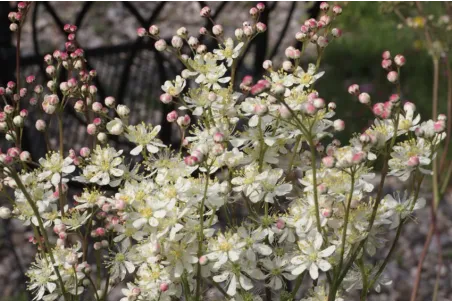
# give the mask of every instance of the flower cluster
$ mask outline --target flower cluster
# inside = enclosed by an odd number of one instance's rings
[[[420,185],[445,134],[445,115],[422,123],[412,103],[404,103],[400,94],[401,72],[405,59],[400,54],[394,57],[395,67],[388,51],[383,54],[383,64],[388,71],[388,80],[398,92],[390,96],[388,102],[372,104],[370,94],[361,93],[356,83],[348,91],[375,114],[375,121],[368,129],[352,137],[344,147],[333,136],[345,128],[345,122],[335,118],[336,103],[328,103],[314,87],[323,74],[320,67],[322,55],[329,42],[341,36],[341,31],[332,25],[343,9],[322,2],[320,20],[308,19],[296,35],[304,48],[288,47],[285,52],[287,59],[278,67],[265,60],[263,79],[244,77],[236,90],[237,62],[255,36],[267,29],[258,19],[266,7],[261,2],[250,10],[251,21],[236,29],[233,37],[225,36],[222,26],[214,23],[210,33],[204,26],[199,33],[214,38],[219,44],[211,51],[183,27],[179,28],[169,44],[161,37],[158,26],[138,29],[138,36],[154,38],[157,51],[166,51],[178,57],[186,67],[177,77],[164,83],[160,99],[164,104],[175,103],[178,110],[168,114],[167,121],[177,124],[181,134],[180,151],[176,152],[158,138],[160,125],[143,124],[129,125],[130,108],[116,103],[113,97],[96,101],[95,71],[86,71],[82,52],[75,41],[76,26],[67,25],[68,39],[65,52],[58,51],[45,57],[47,74],[53,79],[47,83],[48,93],[40,86],[35,87],[36,96],[29,101],[50,118],[56,115],[60,125],[64,106],[71,106],[86,119],[88,134],[92,135],[91,146],[65,152],[63,142],[63,128],[60,126],[60,147],[35,163],[28,152],[21,151],[17,119],[23,115],[18,102],[5,106],[0,114],[2,130],[16,145],[0,156],[3,177],[1,182],[13,195],[12,210],[3,207],[0,212],[2,218],[14,217],[33,227],[36,235],[31,241],[38,246],[37,258],[29,269],[30,289],[38,299],[76,298],[83,294],[91,294],[94,299],[105,299],[112,287],[129,276],[131,281],[122,289],[124,300],[204,299],[206,288],[214,288],[227,299],[244,300],[298,298],[298,289],[308,278],[317,281],[306,299],[339,299],[351,290],[369,291],[389,282],[380,275],[384,267],[372,263],[370,256],[383,249],[390,229],[402,227],[415,210],[422,207],[426,201],[418,197]],[[383,196],[382,188],[386,174],[397,176],[402,181],[411,181],[413,192]],[[129,153],[108,145],[108,135],[122,136],[134,146]],[[377,158],[384,161],[382,185],[376,190],[371,182]],[[308,46],[317,50],[317,63],[302,67],[301,57]],[[13,83],[1,91],[13,100],[18,91]],[[68,195],[71,183],[81,184],[84,190],[73,196]],[[67,69],[70,76],[67,81],[59,83],[57,74],[61,68]],[[36,127],[47,135],[46,120],[36,121]],[[205,6],[200,13],[202,17],[211,19],[211,9]],[[53,245],[48,231],[52,229],[57,239]],[[90,252],[95,254],[97,265],[90,264]],[[234,215],[238,209],[246,213],[245,218]]]

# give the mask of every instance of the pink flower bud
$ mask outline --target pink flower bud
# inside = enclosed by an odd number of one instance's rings
[[[313,104],[315,108],[320,109],[324,108],[325,107],[325,103],[324,99],[320,98],[317,98],[313,100]]]
[[[268,107],[265,105],[259,104],[255,104],[254,106],[253,113],[259,116],[261,116],[265,115],[268,111]]]
[[[28,111],[26,109],[22,109],[19,114],[20,116],[24,118],[28,116]]]
[[[91,124],[87,125],[87,133],[90,135],[95,135],[97,131],[97,128],[95,124]]]
[[[392,94],[389,98],[389,102],[393,104],[398,104],[400,100],[400,96],[397,94]]]
[[[155,25],[151,25],[149,28],[149,32],[151,35],[158,36],[160,32],[159,29],[159,27]]]
[[[435,132],[438,133],[444,132],[446,127],[445,121],[440,121],[442,120],[435,122],[433,127]]]
[[[252,7],[249,12],[249,13],[252,17],[256,17],[257,16],[259,12],[257,8],[256,7]]]
[[[35,124],[36,129],[41,132],[45,131],[46,129],[46,122],[44,120],[40,119],[38,119]]]
[[[330,156],[325,156],[327,157],[322,158],[322,162],[325,167],[330,168],[334,167],[335,161],[334,157]]]
[[[387,76],[388,81],[392,83],[393,83],[397,82],[398,78],[398,73],[395,71],[390,71]]]
[[[210,17],[211,11],[210,7],[206,6],[202,8],[200,12],[200,14],[201,16],[206,18],[209,17]]]
[[[395,62],[397,66],[402,67],[404,64],[405,66],[406,61],[405,57],[402,55],[399,54],[394,57],[394,62]]]
[[[189,126],[191,121],[191,120],[190,116],[186,114],[187,115],[181,116],[180,115],[177,119],[177,123],[181,128],[185,128]]]
[[[307,34],[305,33],[299,32],[298,31],[295,35],[296,40],[299,41],[305,41],[307,37]]]
[[[257,4],[256,7],[260,12],[263,12],[265,9],[265,4],[261,2]]]
[[[106,231],[104,228],[100,227],[95,230],[96,236],[100,236],[101,237],[105,235]]]
[[[417,156],[411,156],[408,161],[407,164],[410,167],[417,167],[420,163],[419,157]]]
[[[172,111],[171,112],[167,114],[167,121],[171,123],[176,121],[178,117],[178,115],[176,111],[174,110]]]
[[[442,114],[439,114],[437,119],[440,121],[447,121],[447,119],[446,115]]]
[[[269,82],[265,80],[261,80],[251,88],[250,93],[253,95],[258,95],[268,90],[271,86]]]
[[[384,104],[382,103],[376,103],[373,107],[372,109],[373,113],[377,116],[380,116],[381,117],[384,111]]]
[[[133,297],[134,296],[136,296],[140,295],[141,291],[140,288],[136,287],[134,287],[131,292],[132,292]]]
[[[175,48],[177,49],[181,49],[183,46],[183,41],[181,37],[179,36],[173,36],[171,41],[171,45]]]
[[[329,42],[327,38],[323,36],[320,36],[319,38],[318,36],[317,43],[320,48],[325,48],[328,44]]]
[[[220,132],[216,132],[213,137],[213,140],[218,143],[223,142],[224,140],[224,134]]]
[[[7,155],[13,158],[15,158],[19,157],[20,153],[20,150],[16,147],[12,147],[7,150]]]
[[[278,111],[281,117],[285,119],[287,119],[291,117],[292,115],[289,109],[284,105],[280,105],[278,109]]]
[[[138,28],[137,31],[136,30],[138,36],[141,37],[145,36],[146,34],[146,29],[144,28]]]
[[[102,248],[102,244],[100,242],[96,242],[93,244],[93,248],[96,250],[100,250]]]
[[[322,208],[321,211],[320,210],[322,216],[326,218],[330,218],[332,215],[332,209],[328,207],[326,208]]]
[[[161,52],[165,50],[167,46],[166,41],[163,39],[161,39],[155,42],[155,47],[157,51]]]
[[[326,2],[321,2],[320,4],[320,8],[322,11],[326,11],[325,12],[329,10],[329,4]]]
[[[115,98],[111,96],[107,96],[104,101],[106,106],[112,108],[114,107],[116,102]]]
[[[267,26],[263,23],[262,22],[258,22],[256,25],[256,28],[258,33],[262,33],[266,31],[267,30]]]
[[[336,131],[340,131],[344,130],[345,126],[345,122],[343,120],[339,119],[333,122],[333,126],[335,130]]]
[[[94,119],[93,122],[94,125],[98,126],[102,124],[102,122],[101,118],[98,117]]]
[[[213,146],[211,151],[213,155],[218,156],[224,153],[225,149],[223,145],[218,143]]]
[[[199,257],[199,262],[202,266],[203,265],[207,264],[208,260],[207,256],[202,255],[204,256]]]
[[[284,229],[285,227],[285,221],[282,219],[278,219],[276,223],[276,227],[280,230]]]
[[[333,28],[331,31],[332,36],[336,38],[338,38],[342,36],[342,30],[337,28]]]
[[[169,104],[172,100],[172,96],[170,94],[166,93],[165,93],[161,95],[160,96],[160,101],[165,104]]]
[[[336,15],[340,15],[342,12],[342,8],[338,5],[334,5],[332,9],[334,14]]]
[[[241,83],[247,86],[250,86],[253,82],[253,77],[249,75],[248,75],[243,78]]]
[[[353,84],[348,87],[348,92],[349,94],[358,96],[360,92],[360,90],[359,85],[355,84]]]
[[[60,239],[65,240],[67,237],[67,233],[65,232],[60,232],[58,235],[58,236]]]
[[[31,155],[28,151],[24,151],[20,153],[20,160],[25,162],[30,161],[31,161]]]
[[[95,112],[99,112],[101,111],[103,107],[101,103],[99,102],[94,102],[92,105],[92,110]]]
[[[383,59],[381,63],[382,68],[385,69],[389,69],[392,65],[392,61],[389,59]]]
[[[188,156],[184,158],[184,161],[187,166],[194,166],[198,164],[198,159],[196,157],[192,156]]]
[[[371,98],[369,94],[364,92],[362,93],[360,93],[358,97],[360,103],[365,104],[370,104],[371,100]]]
[[[305,102],[302,107],[302,111],[308,115],[313,115],[317,112],[317,108],[310,102]]]
[[[391,55],[389,51],[387,50],[382,53],[382,58],[385,59],[391,59]]]
[[[124,210],[126,206],[125,202],[123,200],[119,199],[115,201],[115,208],[120,211]]]
[[[336,108],[336,104],[334,102],[330,102],[329,104],[328,102],[328,109],[332,111],[334,111]]]
[[[206,28],[205,27],[201,27],[199,30],[200,35],[206,35],[208,32]]]
[[[160,286],[160,291],[165,292],[167,291],[169,287],[167,283],[163,282],[165,283],[161,283]]]
[[[223,34],[223,29],[222,25],[218,24],[217,24],[212,27],[212,32],[215,36],[219,36]]]

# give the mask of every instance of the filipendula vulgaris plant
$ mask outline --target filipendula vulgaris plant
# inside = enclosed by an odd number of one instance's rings
[[[4,104],[0,116],[1,129],[12,146],[0,156],[2,193],[11,201],[10,206],[1,208],[1,218],[16,218],[33,228],[35,235],[29,240],[37,246],[36,259],[28,269],[29,289],[37,300],[75,300],[88,297],[103,301],[116,285],[122,286],[123,300],[205,300],[212,291],[217,299],[232,300],[333,300],[346,298],[348,293],[360,290],[362,297],[390,283],[382,274],[393,253],[403,226],[426,201],[418,196],[422,180],[427,175],[440,143],[445,137],[445,115],[422,123],[413,103],[401,100],[401,69],[406,60],[397,60],[387,66],[387,77],[395,92],[385,103],[373,103],[369,94],[361,92],[357,83],[349,87],[350,94],[374,113],[375,121],[363,133],[355,134],[344,147],[333,136],[346,127],[342,120],[334,119],[336,104],[326,102],[314,86],[324,73],[319,69],[323,53],[329,42],[341,36],[341,31],[332,25],[343,9],[322,2],[320,20],[308,19],[295,36],[304,48],[289,47],[285,51],[286,60],[278,68],[270,61],[263,62],[264,76],[257,81],[248,75],[236,82],[237,66],[253,38],[266,30],[266,25],[258,21],[266,6],[261,3],[250,9],[251,20],[235,30],[234,37],[226,36],[222,26],[212,21],[210,7],[204,7],[199,14],[213,22],[212,31],[201,27],[200,34],[217,40],[217,47],[211,51],[183,27],[168,41],[160,37],[158,26],[137,29],[138,35],[154,38],[157,51],[166,52],[179,58],[185,68],[177,77],[164,83],[160,101],[178,105],[166,118],[180,129],[180,149],[174,151],[157,137],[162,126],[142,123],[129,125],[130,109],[109,97],[99,101],[93,81],[97,72],[87,70],[83,50],[77,47],[75,25],[65,25],[68,35],[65,49],[44,57],[50,79],[46,89],[37,84],[27,104],[27,88],[19,88],[20,78],[0,90]],[[72,106],[87,123],[86,132],[93,137],[89,145],[78,150],[65,150],[63,119],[65,106]],[[29,112],[22,107],[32,108],[43,117],[35,122],[37,130],[42,131],[48,145],[48,154],[35,163],[29,152],[21,149],[22,131]],[[383,195],[386,175],[394,175],[402,181],[411,183],[409,191]],[[129,153],[108,145],[109,136],[122,136],[134,146]],[[316,63],[301,67],[301,60],[307,44],[313,44],[318,53]],[[59,149],[50,148],[48,125],[52,119],[57,121],[59,132]],[[17,12],[11,14],[14,30],[20,31],[23,19],[17,17],[32,4],[21,2]],[[379,185],[375,188],[371,183],[377,158],[383,163]],[[68,196],[69,188],[76,182],[84,188],[78,195]],[[380,264],[371,259],[377,252],[388,254]],[[231,213],[241,207],[247,215],[239,219]],[[59,83],[58,74],[65,68],[68,79]],[[391,234],[396,233],[388,251],[384,248]],[[311,289],[301,295],[300,286],[306,282]],[[391,54],[386,50],[382,59],[391,61]],[[35,77],[28,76],[26,83],[31,86]],[[127,277],[130,282],[120,283]]]

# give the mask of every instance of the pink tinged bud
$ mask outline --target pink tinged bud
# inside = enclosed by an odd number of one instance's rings
[[[92,108],[94,112],[99,112],[101,111],[103,107],[101,103],[99,102],[95,102],[92,104]]]
[[[95,118],[93,121],[93,124],[97,126],[101,125],[102,123],[102,122],[101,118],[97,117],[99,118]]]
[[[313,100],[313,104],[315,108],[320,109],[324,108],[325,107],[325,103],[324,99],[320,98],[317,98]]]
[[[116,200],[115,203],[115,208],[120,211],[124,210],[126,206],[125,202],[123,200],[119,199],[120,200]]]
[[[285,221],[282,219],[278,219],[276,223],[276,227],[280,230],[284,229],[285,227]]]
[[[26,162],[31,160],[31,155],[28,151],[24,151],[20,153],[20,160]]]
[[[321,10],[324,11],[328,11],[329,9],[329,4],[326,2],[321,2],[320,7]]]
[[[334,5],[336,6],[333,6],[332,10],[335,15],[340,15],[342,12],[342,8],[338,5]]]
[[[253,35],[254,34],[254,30],[253,27],[252,27],[248,25],[246,26],[243,27],[243,32],[247,37],[248,35],[248,37]]]
[[[437,119],[439,120],[437,121],[447,121],[447,119],[446,115],[442,114],[439,114]]]
[[[24,118],[28,116],[28,111],[26,109],[22,109],[19,114],[20,116]]]
[[[115,106],[115,98],[111,96],[107,97],[106,97],[104,101],[106,106],[111,108]]]
[[[284,61],[282,65],[283,69],[288,72],[292,71],[293,67],[293,65],[291,61]]]
[[[371,98],[369,94],[364,92],[362,93],[360,93],[358,97],[360,103],[365,104],[370,104],[371,100]]]
[[[253,77],[249,75],[245,76],[242,80],[242,84],[247,85],[245,86],[250,86],[253,82]]]
[[[252,87],[250,91],[251,94],[254,95],[258,95],[266,91],[270,88],[270,84],[269,82],[264,80],[264,82],[259,81],[258,83],[253,86]]]
[[[258,33],[262,33],[266,31],[267,30],[267,26],[263,23],[262,22],[258,22],[256,25],[256,28]]]
[[[170,94],[166,93],[162,94],[160,97],[160,101],[165,104],[169,104],[172,100],[172,96]]]
[[[206,6],[202,8],[200,12],[200,14],[201,16],[206,18],[209,17],[210,17],[211,11],[210,7]]]
[[[35,76],[31,75],[27,77],[26,78],[26,82],[29,84],[33,83],[35,80]]]
[[[0,154],[0,162],[2,162],[6,165],[10,165],[9,164],[13,163],[14,160],[13,157],[6,155],[2,154],[1,156]]]
[[[224,153],[225,149],[223,145],[218,143],[213,146],[211,151],[213,155],[218,156]]]
[[[50,76],[54,76],[55,74],[55,67],[52,65],[50,65],[46,67],[46,73]]]
[[[4,112],[9,115],[13,113],[14,111],[14,107],[10,105],[6,105],[4,108]]]
[[[67,237],[67,233],[65,232],[60,232],[58,235],[58,236],[60,239],[65,240]]]
[[[95,135],[97,130],[97,128],[95,124],[89,124],[87,127],[87,133],[90,135]]]
[[[358,164],[362,163],[365,159],[366,155],[364,152],[360,152],[353,154],[352,159],[352,163],[357,165]]]
[[[95,232],[97,236],[104,236],[106,231],[105,230],[105,229],[100,227],[96,229]]]
[[[12,147],[7,150],[7,155],[13,158],[15,158],[19,157],[20,151],[17,147]]]
[[[217,24],[212,27],[212,32],[215,36],[219,36],[223,34],[223,29],[222,25]]]
[[[223,142],[224,140],[224,135],[220,132],[216,132],[213,137],[214,141],[218,143]]]
[[[171,42],[172,46],[177,49],[183,48],[182,47],[183,45],[183,41],[181,37],[177,36],[173,36]]]
[[[140,37],[142,37],[146,35],[146,29],[144,28],[138,28],[137,31],[137,35]]]
[[[140,295],[141,291],[140,288],[136,287],[135,286],[132,290],[132,295],[135,296],[136,296]]]
[[[408,161],[407,164],[410,167],[417,167],[419,165],[420,161],[418,156],[411,156]]]
[[[389,102],[393,104],[398,104],[400,100],[400,96],[397,94],[392,94],[389,98]]]
[[[446,126],[445,121],[437,121],[435,122],[433,127],[435,132],[437,133],[441,133],[441,132],[445,131]]]
[[[307,36],[307,34],[305,33],[299,32],[298,31],[295,35],[296,40],[298,41],[302,41],[306,40]]]
[[[382,53],[382,58],[385,59],[391,59],[391,55],[389,51],[387,50]]]
[[[15,32],[18,30],[18,25],[15,23],[11,23],[9,27],[10,29],[10,31]]]
[[[338,38],[342,36],[342,30],[341,30],[337,28],[333,28],[331,31],[332,36],[336,38]]]
[[[370,142],[371,140],[370,136],[366,134],[361,134],[359,138],[360,142],[364,144],[366,144]]]
[[[382,68],[385,69],[389,69],[392,65],[392,61],[389,59],[383,59],[381,63]]]
[[[397,66],[402,67],[404,64],[405,66],[406,61],[405,57],[402,55],[399,54],[394,57],[394,62],[395,62]]]
[[[208,32],[206,28],[205,27],[201,27],[199,30],[200,35],[206,35]]]
[[[310,102],[306,102],[302,108],[303,112],[309,115],[313,115],[317,112],[317,108],[311,103]]]
[[[345,122],[343,120],[339,119],[333,122],[333,126],[335,130],[336,131],[340,131],[344,130],[345,126]]]
[[[186,115],[178,117],[177,119],[177,123],[180,127],[185,128],[189,126],[191,121],[191,120],[190,116],[186,114]]]
[[[360,90],[359,85],[355,84],[353,84],[348,87],[348,93],[352,95],[358,96],[360,92]]]
[[[259,11],[259,12],[263,12],[265,9],[265,4],[261,2],[257,4],[256,7]]]
[[[94,249],[96,250],[100,250],[102,248],[102,244],[99,242],[95,242],[93,246]]]
[[[259,12],[257,8],[256,7],[252,7],[249,12],[249,14],[253,17],[257,16]]]
[[[199,261],[200,265],[204,265],[207,264],[208,260],[207,256],[201,256],[200,258],[199,256]]]
[[[326,184],[322,183],[321,185],[320,183],[317,187],[317,189],[320,194],[324,194],[328,192],[328,188]]]
[[[322,208],[321,211],[321,215],[326,218],[330,218],[332,215],[332,209],[330,208]]]
[[[384,111],[384,104],[382,103],[377,103],[373,106],[372,110],[375,115],[381,117]]]
[[[334,111],[336,108],[337,107],[335,103],[334,102],[330,102],[329,104],[328,102],[328,109]]]
[[[149,32],[151,35],[158,36],[160,32],[159,29],[159,27],[155,25],[151,25],[149,28]]]
[[[330,156],[325,156],[327,157],[322,158],[322,162],[325,167],[330,168],[334,167],[335,161],[334,157]]]
[[[41,132],[46,130],[46,122],[44,120],[40,119],[38,119],[35,124],[36,129]]]
[[[160,291],[165,292],[167,291],[169,287],[167,283],[163,282],[165,283],[161,283],[160,286]]]
[[[178,117],[178,115],[176,111],[174,110],[172,111],[171,112],[167,114],[167,121],[171,123],[176,121]]]
[[[192,156],[188,156],[184,158],[184,161],[187,166],[193,166],[197,165],[198,161],[198,159],[196,157]]]
[[[85,105],[83,101],[81,100],[79,100],[75,103],[74,108],[76,112],[83,112],[85,107]]]
[[[328,44],[329,42],[327,38],[323,36],[320,36],[319,38],[318,36],[317,43],[320,48],[325,48]]]
[[[161,52],[165,50],[167,46],[166,41],[162,39],[159,40],[155,42],[155,46],[156,50],[160,51]]]
[[[398,78],[398,73],[395,71],[390,71],[387,76],[388,81],[392,83],[393,83],[397,82]]]

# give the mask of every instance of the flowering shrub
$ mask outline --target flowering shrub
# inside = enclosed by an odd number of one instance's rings
[[[261,2],[250,10],[252,21],[235,30],[234,37],[226,37],[221,25],[213,23],[211,32],[202,27],[199,33],[217,40],[217,48],[210,51],[182,26],[170,42],[160,37],[158,26],[138,29],[138,35],[153,38],[157,51],[166,51],[178,57],[186,68],[173,80],[165,81],[160,99],[164,103],[176,103],[179,109],[168,114],[167,120],[180,128],[180,149],[176,152],[158,138],[161,126],[146,124],[129,125],[130,109],[109,97],[102,101],[96,98],[97,89],[92,83],[96,71],[87,71],[82,49],[76,47],[76,26],[65,25],[68,36],[65,49],[44,57],[50,78],[46,90],[38,84],[28,103],[44,116],[36,122],[36,128],[47,136],[49,120],[56,119],[59,127],[59,150],[49,150],[47,156],[34,163],[30,153],[21,149],[22,130],[28,112],[24,108],[28,88],[20,88],[20,78],[0,90],[5,103],[0,116],[1,129],[13,146],[0,155],[3,193],[10,199],[12,208],[1,208],[1,218],[15,217],[33,228],[36,236],[30,240],[39,247],[35,261],[28,270],[29,288],[38,300],[75,299],[89,296],[97,300],[106,299],[112,288],[129,276],[127,284],[122,290],[125,300],[206,299],[206,289],[213,289],[226,300],[297,299],[302,282],[314,285],[302,298],[310,300],[340,299],[350,292],[360,290],[362,299],[371,291],[391,283],[382,274],[395,248],[403,226],[426,201],[418,196],[423,177],[431,174],[430,165],[445,135],[445,115],[422,123],[413,103],[403,102],[400,87],[404,56],[384,52],[382,66],[388,70],[387,77],[395,92],[385,103],[373,103],[369,94],[360,92],[358,84],[349,86],[349,94],[375,114],[375,121],[367,130],[352,137],[344,147],[333,135],[346,127],[342,120],[334,119],[336,104],[322,99],[314,84],[325,73],[319,69],[322,55],[329,42],[341,36],[341,31],[332,25],[343,9],[323,2],[320,20],[308,19],[296,35],[304,48],[288,47],[285,52],[287,59],[279,69],[270,61],[264,61],[265,76],[257,81],[247,75],[236,88],[237,63],[254,37],[267,29],[258,17],[265,7]],[[78,150],[64,150],[63,109],[70,105],[88,121],[87,133],[93,137],[91,145]],[[384,195],[383,188],[387,174],[409,183],[410,191]],[[124,136],[134,147],[129,153],[108,145],[108,135]],[[316,63],[302,67],[301,57],[309,43],[318,51]],[[372,257],[383,249],[390,233],[396,234],[383,263],[374,263]],[[9,14],[18,31],[30,3],[20,3],[18,12]],[[384,163],[377,189],[371,182],[376,161]],[[82,184],[84,190],[74,197],[68,194],[72,183]],[[58,75],[63,68],[69,73],[67,81],[59,82]],[[204,6],[200,16],[210,19],[210,9]],[[244,218],[232,214],[241,206],[246,213]],[[26,82],[31,85],[35,77],[29,76]]]

